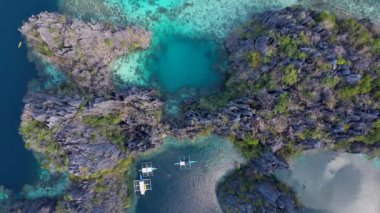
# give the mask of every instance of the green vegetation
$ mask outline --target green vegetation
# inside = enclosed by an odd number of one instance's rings
[[[284,147],[279,151],[279,155],[285,159],[290,160],[290,159],[298,156],[302,154],[302,152],[301,148],[296,147],[295,143],[293,142],[290,142],[286,143],[285,147]]]
[[[301,44],[305,45],[310,43],[308,36],[306,35],[304,31],[302,31],[299,36],[300,38],[300,44]]]
[[[340,24],[340,29],[344,31],[350,33],[350,38],[349,36],[350,41],[355,47],[360,48],[364,46],[368,46],[372,44],[373,42],[373,38],[371,32],[362,24],[357,21],[353,18],[347,18],[349,19],[344,19]]]
[[[322,12],[321,12],[317,19],[318,22],[322,22],[329,28],[333,29],[337,27],[336,18],[337,17],[333,14],[329,12],[325,11],[324,11]]]
[[[340,82],[340,78],[338,77],[327,77],[323,79],[323,83],[331,89],[335,88]]]
[[[219,94],[210,96],[205,98],[201,98],[199,104],[195,107],[198,107],[205,110],[213,111],[217,110],[217,109],[225,106],[232,100],[252,93],[253,87],[257,86],[257,83],[256,85],[250,84],[246,81],[242,82],[232,84],[226,83],[226,87],[225,91]]]
[[[254,52],[249,54],[249,60],[251,63],[251,67],[255,69],[259,67],[260,66],[262,62],[262,58],[260,53],[256,51]]]
[[[108,169],[96,172],[97,173],[87,175],[79,176],[70,175],[70,180],[75,181],[75,182],[84,180],[89,179],[95,179],[99,181],[100,181],[106,177],[107,176],[122,176],[126,175],[125,173],[129,171],[130,167],[132,166],[134,162],[134,158],[133,157],[129,157],[119,161],[117,165],[111,169]]]
[[[288,66],[284,69],[284,75],[283,82],[288,85],[291,86],[295,84],[299,81],[298,74],[300,72],[299,69],[296,69],[293,64]]]
[[[232,140],[237,148],[242,151],[243,156],[247,158],[248,159],[259,158],[264,149],[257,138],[256,138],[251,135],[246,135],[244,139],[245,140],[237,140],[233,138],[232,139]]]
[[[80,182],[86,180],[96,180],[95,193],[96,193],[93,201],[95,205],[101,204],[102,200],[98,198],[100,198],[102,193],[106,193],[112,190],[119,193],[120,188],[117,189],[108,187],[106,181],[110,178],[119,182],[119,188],[128,184],[127,180],[129,169],[135,164],[133,156],[120,160],[116,166],[110,169],[99,171],[93,174],[84,175],[82,176],[78,176],[70,175],[70,180],[74,182]],[[132,197],[124,194],[118,195],[123,198],[124,203],[123,208],[129,208],[132,202]]]
[[[378,119],[378,120],[374,122],[373,127],[374,125],[373,129],[368,135],[364,136],[360,136],[355,139],[366,144],[371,145],[375,144],[376,143],[380,142],[380,119]]]
[[[66,154],[55,140],[53,130],[48,127],[47,125],[42,122],[35,120],[31,120],[29,121],[25,121],[21,124],[20,133],[26,143],[26,147],[44,155],[40,158],[42,167],[54,171],[59,172],[63,172],[67,171],[68,161]]]
[[[104,40],[104,43],[107,47],[112,48],[113,46],[113,41],[111,39],[107,38]]]
[[[326,134],[319,128],[317,128],[310,130],[306,130],[302,132],[298,132],[296,133],[297,137],[301,140],[310,139],[320,140],[324,138]]]
[[[317,67],[319,70],[328,71],[332,70],[333,69],[333,65],[329,63],[320,63],[322,64],[318,64]]]
[[[121,118],[117,115],[109,114],[110,115],[100,116],[87,116],[83,118],[83,122],[84,124],[95,128],[97,133],[105,138],[109,140],[113,143],[117,145],[122,149],[125,149],[124,144],[125,140],[125,136],[119,124],[121,122]],[[95,137],[97,136],[91,136],[93,137],[91,138]]]
[[[47,56],[52,56],[53,54],[53,52],[48,46],[45,42],[42,41],[38,43],[35,49],[41,54]]]
[[[245,205],[246,204],[250,204],[256,207],[256,210],[261,212],[262,208],[269,206],[268,200],[260,196],[261,194],[256,187],[262,183],[268,183],[276,189],[282,195],[290,196],[290,198],[294,199],[296,203],[298,202],[295,194],[290,187],[289,187],[277,180],[277,178],[273,176],[265,176],[255,172],[249,166],[245,166],[242,168],[234,171],[226,177],[224,181],[218,185],[217,190],[218,198],[222,208],[226,212],[241,212],[241,209],[239,209],[239,204]],[[227,199],[230,200],[235,200],[227,198],[231,196],[240,199],[236,206],[232,205],[226,204]],[[299,202],[297,206],[300,209],[302,206]],[[258,196],[251,196],[256,195]]]
[[[254,30],[249,34],[251,35],[248,35],[254,39],[258,38],[258,37],[266,34],[267,33],[267,29],[266,28],[261,22],[256,19],[255,19],[251,21],[250,26],[249,28]]]
[[[376,38],[374,41],[373,46],[373,51],[376,53],[374,54],[380,55],[380,38]]]
[[[328,40],[332,43],[324,47],[319,47],[319,41],[314,40],[309,28],[297,34],[286,35],[286,32],[278,31],[273,28],[257,31],[254,36],[265,35],[274,38],[274,43],[270,47],[266,55],[254,50],[245,52],[245,57],[239,52],[236,56],[239,61],[234,61],[240,64],[241,58],[245,59],[246,65],[253,69],[231,71],[224,92],[219,95],[202,99],[199,104],[200,108],[214,110],[225,105],[231,100],[242,97],[250,97],[256,99],[258,103],[251,104],[251,108],[262,120],[256,123],[258,131],[246,140],[235,140],[236,146],[241,149],[244,155],[249,158],[257,156],[257,145],[271,137],[281,140],[285,143],[285,147],[279,151],[281,155],[287,158],[300,154],[298,149],[302,149],[301,143],[298,148],[297,144],[307,139],[319,140],[325,144],[329,143],[349,149],[351,144],[337,141],[330,128],[332,123],[337,126],[344,125],[342,134],[348,134],[352,143],[354,137],[356,141],[361,141],[367,144],[372,144],[379,140],[379,129],[375,128],[366,136],[360,137],[350,136],[352,127],[341,120],[336,114],[337,110],[345,111],[350,110],[357,111],[356,106],[361,104],[370,109],[380,110],[380,77],[380,68],[377,62],[377,57],[373,53],[380,53],[380,37],[372,35],[365,25],[352,19],[343,20],[328,12],[323,12],[317,17],[317,21],[321,23],[330,36],[321,35],[324,41]],[[347,65],[356,74],[361,76],[360,81],[352,85],[348,83],[344,76],[336,74],[342,65]],[[351,54],[363,58],[368,57],[368,70],[365,66],[357,69],[355,65],[351,60]],[[287,131],[291,122],[300,123],[303,128],[292,134]],[[339,67],[335,70],[329,52],[337,53],[336,63]],[[321,110],[322,108],[331,110],[331,118],[327,118]],[[320,54],[320,57],[306,49],[302,51],[305,46],[311,49],[317,49]],[[272,63],[269,69],[259,69],[271,61],[280,63]],[[313,124],[318,124],[316,128],[310,129],[311,124],[302,123],[306,120]],[[241,40],[255,39],[249,34]],[[248,32],[253,29],[249,26],[241,31]],[[357,52],[350,54],[351,49]],[[305,66],[297,65],[303,62]],[[283,120],[283,125],[278,123]]]
[[[361,95],[369,93],[373,88],[372,84],[373,80],[373,78],[369,75],[365,75],[360,81],[357,85],[353,86],[347,86],[342,89],[341,88],[340,95],[343,100],[348,100],[358,95]]]
[[[294,39],[293,39],[288,35],[286,36],[278,36],[277,40],[278,40],[280,50],[289,57],[293,58],[297,53],[298,51],[298,40]]]
[[[337,65],[347,65],[348,63],[348,61],[347,61],[343,58],[342,57],[338,57],[337,61]]]
[[[289,101],[289,95],[288,93],[284,93],[282,94],[281,94],[278,100],[278,102],[274,108],[274,112],[277,114],[282,114],[287,113],[288,109]]]

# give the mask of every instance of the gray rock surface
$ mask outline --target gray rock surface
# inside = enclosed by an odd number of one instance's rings
[[[150,37],[150,33],[144,30],[135,27],[117,28],[110,25],[86,23],[77,19],[73,19],[56,13],[50,13],[44,12],[30,18],[20,29],[21,33],[26,37],[27,44],[31,48],[33,56],[37,57],[36,60],[41,60],[46,61],[56,66],[60,70],[66,74],[72,82],[81,89],[87,92],[101,94],[106,94],[114,89],[113,79],[112,64],[116,59],[137,49],[143,49],[149,47]]]

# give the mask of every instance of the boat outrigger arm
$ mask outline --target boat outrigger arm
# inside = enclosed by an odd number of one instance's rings
[[[143,177],[149,177],[153,176],[153,171],[157,170],[158,169],[153,167],[151,162],[145,162],[147,163],[142,163],[141,166],[142,166],[140,170],[138,170],[142,173]]]
[[[144,176],[140,175],[140,180],[134,180],[134,186],[135,192],[140,192],[141,195],[145,195],[146,190],[147,191],[151,191],[152,190],[152,186],[151,181],[150,179],[143,179],[143,177]]]
[[[196,161],[192,161],[190,158],[190,156],[180,156],[179,158],[179,162],[175,163],[175,165],[180,166],[180,169],[186,169],[191,168],[191,165],[195,163],[196,163]]]

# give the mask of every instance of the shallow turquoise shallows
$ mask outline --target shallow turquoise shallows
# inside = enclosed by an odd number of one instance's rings
[[[136,164],[136,170],[140,170],[140,162],[152,162],[153,166],[159,169],[154,172],[154,176],[150,178],[152,182],[152,191],[148,191],[144,196],[139,196],[138,202],[136,208],[136,213],[171,213],[216,212],[220,212],[220,210],[215,192],[216,186],[218,182],[229,170],[233,169],[244,161],[240,154],[235,150],[232,144],[228,141],[219,137],[211,136],[211,137],[200,139],[194,142],[190,142],[171,140],[167,142],[158,154],[144,157],[141,161]],[[190,169],[181,169],[174,164],[179,161],[179,156],[190,156],[191,160],[197,162],[192,165]],[[138,178],[139,174],[135,177]]]
[[[212,41],[200,39],[191,39],[184,37],[173,36],[166,39],[149,56],[147,62],[147,68],[156,74],[158,79],[157,84],[164,92],[173,93],[188,88],[188,89],[195,88],[202,90],[218,90],[221,84],[221,78],[215,70],[216,64],[219,52],[216,44]]]
[[[245,20],[252,13],[271,8],[278,8],[290,5],[295,2],[294,0],[280,1],[254,1],[250,0],[230,1],[223,0],[219,1],[160,0],[156,1],[142,0],[144,1],[109,0],[107,5],[115,7],[122,8],[129,22],[148,28],[153,34],[153,40],[151,46],[148,50],[136,53],[132,56],[120,60],[114,65],[117,73],[126,84],[150,86],[157,86],[165,94],[171,95],[175,93],[200,95],[219,91],[223,84],[223,73],[226,62],[223,46],[221,40],[236,24]]]
[[[321,152],[310,152],[305,154],[292,162],[290,170],[282,171],[277,172],[276,176],[281,180],[295,188],[302,201],[302,204],[309,210],[306,212],[326,212],[349,213],[365,212],[368,213],[376,213],[380,212],[380,199],[379,195],[380,187],[380,168],[378,164],[378,160],[367,160],[364,155],[344,154],[323,151]]]

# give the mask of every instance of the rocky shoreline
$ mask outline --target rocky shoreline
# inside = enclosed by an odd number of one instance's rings
[[[104,95],[114,90],[114,78],[111,65],[116,59],[137,49],[143,49],[148,47],[150,42],[150,32],[135,27],[117,28],[110,24],[94,24],[85,22],[55,13],[49,13],[45,12],[29,18],[28,22],[24,23],[19,31],[25,36],[28,45],[31,50],[30,58],[34,61],[45,61],[53,65],[59,70],[66,74],[69,79],[77,87],[85,92],[92,93],[99,95]]]
[[[86,23],[54,13],[43,13],[33,17],[20,29],[26,38],[33,58],[51,63],[68,76],[70,87],[69,92],[61,94],[54,90],[46,91],[29,91],[24,100],[25,104],[20,131],[28,148],[38,154],[42,167],[53,173],[69,174],[70,184],[63,197],[20,202],[7,211],[38,212],[120,212],[129,210],[130,200],[127,173],[138,153],[158,147],[166,137],[193,138],[211,133],[230,138],[249,161],[247,165],[230,175],[216,190],[223,212],[302,212],[302,206],[298,203],[294,192],[271,177],[275,170],[289,167],[286,160],[305,150],[320,148],[379,156],[380,140],[380,36],[372,30],[373,26],[368,20],[342,19],[330,13],[313,11],[295,7],[276,11],[270,11],[254,16],[251,21],[230,36],[225,42],[229,53],[230,72],[223,92],[219,95],[183,103],[181,115],[176,119],[167,119],[164,110],[164,102],[157,91],[133,88],[121,92],[115,85],[110,63],[133,50],[147,48],[150,38],[150,32],[132,27],[120,29],[104,25]],[[238,180],[232,181],[234,176],[239,176]],[[36,207],[33,211],[28,206]]]

